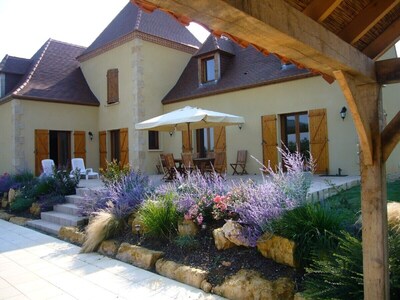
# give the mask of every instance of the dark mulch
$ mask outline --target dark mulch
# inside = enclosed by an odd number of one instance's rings
[[[208,281],[214,286],[222,283],[225,278],[236,273],[241,269],[248,269],[257,271],[263,275],[263,277],[269,280],[274,280],[281,277],[288,277],[295,281],[297,291],[302,280],[303,273],[293,268],[279,264],[270,259],[265,258],[258,252],[256,248],[236,247],[229,249],[220,251],[216,249],[212,235],[213,228],[220,227],[216,225],[201,231],[195,238],[196,244],[184,247],[178,246],[174,239],[171,241],[165,241],[158,239],[143,237],[138,237],[128,230],[117,240],[140,246],[153,250],[163,251],[165,254],[165,259],[204,270],[209,271]]]

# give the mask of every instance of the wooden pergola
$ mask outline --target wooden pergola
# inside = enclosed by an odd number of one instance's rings
[[[362,196],[364,294],[366,300],[389,299],[389,285],[387,233],[386,180],[385,162],[400,140],[400,111],[384,128],[381,89],[383,84],[398,83],[400,79],[400,58],[376,61],[384,52],[394,45],[400,36],[400,0],[161,0],[130,0],[149,12],[157,8],[166,11],[185,24],[194,21],[204,26],[217,36],[227,35],[243,46],[252,45],[266,54],[273,53],[286,62],[290,62],[320,74],[329,82],[337,80],[342,90],[353,118],[360,142],[361,153],[360,157]]]

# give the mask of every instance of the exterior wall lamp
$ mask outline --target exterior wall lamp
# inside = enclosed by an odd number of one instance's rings
[[[94,136],[92,132],[90,131],[89,130],[88,135],[89,137],[92,142]]]
[[[243,126],[243,123],[242,123],[238,124],[239,131],[240,130],[241,130]]]
[[[171,137],[172,137],[174,133],[173,131],[169,131],[170,138]]]
[[[345,106],[343,106],[340,112],[340,115],[343,121],[344,121],[345,117],[346,117],[347,109]]]

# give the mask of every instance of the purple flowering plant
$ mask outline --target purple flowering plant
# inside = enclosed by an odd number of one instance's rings
[[[286,210],[290,210],[305,203],[308,189],[311,183],[311,177],[305,171],[313,172],[313,166],[312,158],[309,160],[305,159],[299,152],[291,153],[286,150],[279,149],[284,163],[287,169],[285,173],[281,165],[275,170],[270,167],[263,166],[263,170],[269,173],[261,184],[243,183],[235,187],[236,193],[240,194],[243,199],[235,204],[235,211],[239,217],[238,221],[244,226],[242,239],[251,246],[255,246],[258,238],[266,231],[270,229],[270,225],[272,221],[280,217]]]

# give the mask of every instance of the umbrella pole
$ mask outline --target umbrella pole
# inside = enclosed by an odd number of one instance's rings
[[[188,139],[189,147],[189,152],[192,153],[192,146],[191,137],[190,126],[190,122],[187,122]]]

